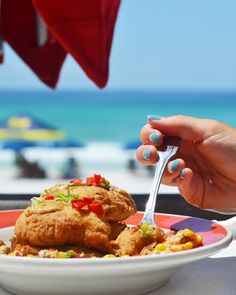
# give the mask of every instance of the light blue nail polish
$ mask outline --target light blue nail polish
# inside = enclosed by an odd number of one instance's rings
[[[182,169],[180,174],[180,178],[183,179],[186,177],[186,174],[184,169]]]
[[[149,115],[146,117],[150,120],[159,120],[163,118],[162,116],[156,115]]]
[[[172,172],[176,172],[178,169],[179,165],[179,161],[178,160],[174,160],[172,163],[170,168]]]
[[[161,140],[160,135],[160,134],[156,132],[153,132],[155,133],[151,133],[149,136],[149,139],[152,143],[157,144],[161,143],[160,142],[160,138]]]
[[[146,161],[150,160],[151,150],[148,148],[146,148],[143,152],[143,157]]]

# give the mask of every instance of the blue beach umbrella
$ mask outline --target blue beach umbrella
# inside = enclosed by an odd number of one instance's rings
[[[128,142],[125,144],[124,144],[123,148],[127,150],[134,150],[136,149],[142,144],[140,140],[138,139],[134,140],[132,140]]]
[[[1,143],[0,146],[3,149],[10,149],[16,151],[14,152],[18,152],[25,148],[34,147],[37,145],[33,142],[21,140],[8,140]]]
[[[13,115],[0,122],[0,140],[16,140],[36,142],[49,141],[55,141],[59,140],[59,141],[63,140],[65,136],[62,131],[32,116],[22,114],[24,115]]]
[[[58,148],[80,148],[85,146],[85,144],[84,143],[70,140],[64,140],[60,141],[55,141],[50,144],[49,147]]]

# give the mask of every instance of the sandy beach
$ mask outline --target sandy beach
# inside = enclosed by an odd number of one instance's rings
[[[99,173],[108,179],[111,183],[128,191],[133,194],[148,194],[151,188],[153,176],[146,167],[137,163],[134,150],[124,150],[120,144],[110,142],[90,142],[83,148],[66,149],[40,148],[33,148],[25,149],[22,153],[26,159],[32,162],[37,161],[41,167],[47,171],[48,178],[44,179],[17,178],[18,172],[14,164],[15,156],[14,152],[7,150],[1,151],[0,156],[0,162],[1,194],[35,194],[39,194],[43,189],[58,183],[64,183],[69,180],[61,178],[61,173],[66,160],[72,157],[78,162],[78,176],[84,179],[94,173]],[[167,193],[179,193],[176,188],[161,185],[160,192],[164,194]],[[131,171],[128,167],[128,162],[131,158],[135,161],[136,168]]]

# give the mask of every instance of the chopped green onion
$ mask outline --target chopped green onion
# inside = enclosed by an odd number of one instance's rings
[[[147,222],[145,222],[141,225],[141,229],[143,237],[147,238],[148,237],[153,233],[154,229],[154,227]]]
[[[65,258],[70,258],[74,256],[75,255],[75,251],[71,250],[68,250],[65,254]]]
[[[75,194],[57,194],[55,195],[56,201],[64,202],[68,202],[71,201],[75,199],[80,199],[80,196]]]

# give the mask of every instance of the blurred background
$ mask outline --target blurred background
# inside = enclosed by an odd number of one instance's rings
[[[132,193],[149,193],[153,172],[153,166],[144,167],[138,164],[135,158],[135,150],[139,144],[139,131],[147,121],[147,114],[166,116],[181,114],[215,119],[236,127],[236,20],[235,16],[236,4],[235,0],[198,0],[150,1],[130,0],[121,3],[114,34],[110,60],[109,82],[104,89],[99,89],[84,73],[72,57],[68,55],[62,69],[57,87],[54,91],[44,85],[6,43],[4,43],[4,62],[0,67],[0,136],[2,131],[2,138],[0,142],[0,173],[1,193],[39,193],[42,189],[55,183],[78,177],[84,178],[94,173],[99,173],[118,186],[122,186]],[[3,139],[10,126],[22,130],[27,129],[28,143]],[[37,128],[44,129],[44,133],[37,134]],[[163,191],[174,190],[162,186]]]

